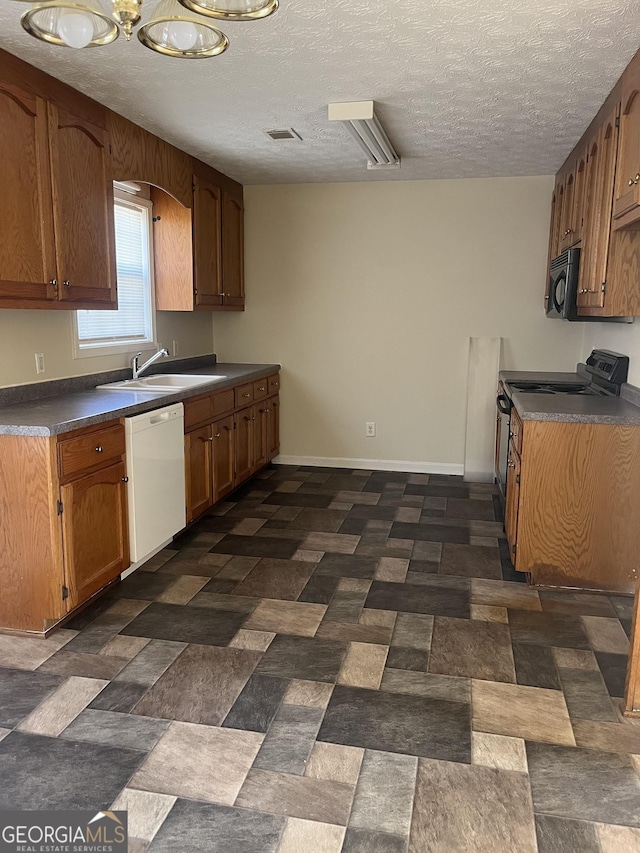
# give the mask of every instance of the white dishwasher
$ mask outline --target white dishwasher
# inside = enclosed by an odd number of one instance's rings
[[[128,499],[131,569],[155,553],[171,540],[174,534],[186,527],[184,443],[184,408],[181,402],[161,409],[125,419],[127,474],[129,479],[128,488]]]

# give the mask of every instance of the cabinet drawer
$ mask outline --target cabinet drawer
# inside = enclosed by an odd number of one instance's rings
[[[234,407],[234,389],[230,388],[212,396],[212,405],[214,417],[233,411]]]
[[[253,402],[254,398],[254,392],[253,383],[249,383],[242,385],[235,388],[235,408],[241,408]]]
[[[266,398],[268,394],[268,380],[265,376],[265,378],[258,380],[253,383],[253,399],[256,401]]]
[[[521,455],[522,447],[522,440],[523,426],[522,422],[514,407],[511,412],[510,433],[510,439],[516,453]]]
[[[106,466],[125,453],[125,436],[123,424],[114,424],[109,427],[62,441],[58,442],[58,466],[61,479],[68,479],[75,475]]]
[[[268,393],[271,394],[278,393],[280,387],[280,383],[279,374],[274,374],[268,378]]]
[[[205,396],[191,399],[184,402],[184,427],[186,431],[198,424],[213,420],[213,407],[211,394]]]

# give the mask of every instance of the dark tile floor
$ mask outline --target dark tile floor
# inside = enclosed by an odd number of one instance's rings
[[[47,640],[0,635],[0,779],[0,808],[127,808],[133,853],[406,853],[474,851],[558,853],[640,851],[640,723],[620,717],[631,611],[629,598],[533,590],[511,569],[494,488],[444,476],[309,468],[270,467],[112,591]]]

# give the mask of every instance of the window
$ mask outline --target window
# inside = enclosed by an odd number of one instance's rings
[[[116,191],[114,201],[116,259],[118,290],[118,307],[117,311],[105,310],[80,310],[75,313],[76,357],[94,356],[123,352],[153,344],[155,335],[153,301],[151,246],[152,233],[151,222],[151,202]]]

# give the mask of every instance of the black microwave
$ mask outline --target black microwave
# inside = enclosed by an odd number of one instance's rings
[[[633,323],[633,317],[614,317],[578,316],[577,304],[580,255],[580,248],[573,248],[566,251],[552,261],[550,267],[550,276],[548,296],[546,298],[546,313],[548,317],[581,322],[604,322]]]

